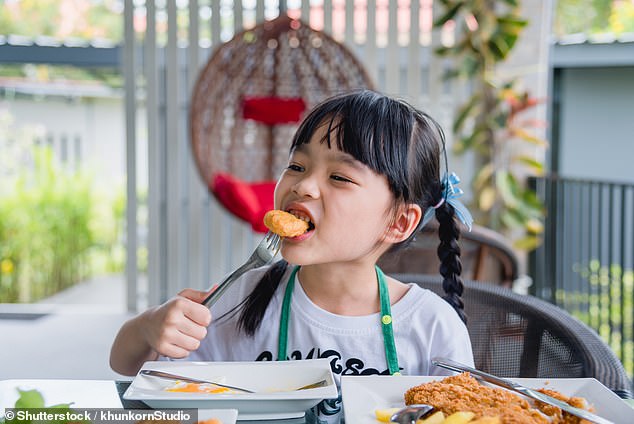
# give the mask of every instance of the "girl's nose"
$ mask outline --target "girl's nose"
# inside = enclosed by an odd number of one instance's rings
[[[314,178],[308,177],[300,179],[293,187],[292,191],[297,195],[301,197],[318,198],[319,196],[319,188],[317,183]]]

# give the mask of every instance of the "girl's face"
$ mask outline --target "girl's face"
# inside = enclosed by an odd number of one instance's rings
[[[322,142],[327,126],[323,125],[313,134],[310,143],[301,145],[292,153],[287,167],[279,179],[275,191],[275,208],[287,211],[312,223],[308,232],[298,237],[284,239],[281,250],[283,257],[292,264],[305,265],[338,262],[352,262],[368,258],[368,255],[376,254],[378,245],[383,239],[390,222],[394,199],[385,176],[377,174],[368,167],[337,148],[335,142],[330,149],[327,144]]]

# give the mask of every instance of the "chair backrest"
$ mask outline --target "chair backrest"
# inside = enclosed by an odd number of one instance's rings
[[[632,398],[632,383],[618,358],[596,332],[561,308],[530,295],[520,295],[507,288],[467,280],[463,297],[468,321],[467,326],[471,339],[476,367],[486,372],[504,377],[548,378],[577,378],[590,377],[595,378],[622,398]],[[443,291],[440,278],[425,275],[403,274],[393,276],[404,282],[412,282],[442,295]]]
[[[482,226],[474,225],[471,232],[463,231],[460,238],[461,259],[463,271],[462,275],[465,280],[486,281],[509,288],[518,277],[518,258],[508,241],[500,234]],[[385,254],[378,263],[385,273],[438,275],[440,263],[436,252],[439,243],[438,234],[438,224],[432,222],[422,229],[414,241],[405,250]]]

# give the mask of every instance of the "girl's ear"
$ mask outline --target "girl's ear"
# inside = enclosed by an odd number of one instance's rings
[[[394,220],[388,230],[385,240],[390,243],[395,244],[405,240],[409,237],[416,228],[422,218],[422,211],[420,206],[411,202],[410,204],[402,205],[399,210]]]

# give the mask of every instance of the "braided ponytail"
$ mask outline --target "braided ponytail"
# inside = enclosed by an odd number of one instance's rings
[[[441,263],[440,268],[440,273],[443,278],[443,289],[446,293],[443,298],[456,310],[463,322],[467,323],[467,318],[464,312],[464,304],[461,298],[464,287],[460,275],[462,271],[462,265],[460,259],[461,250],[458,243],[460,232],[458,225],[454,218],[455,214],[453,206],[444,201],[435,211],[435,215],[439,225],[439,233],[440,243],[437,249],[437,253]]]

